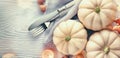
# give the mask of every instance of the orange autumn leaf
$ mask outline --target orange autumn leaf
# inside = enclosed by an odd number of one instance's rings
[[[86,52],[84,51],[80,52],[79,54],[75,55],[75,57],[73,58],[85,58]]]
[[[114,21],[115,22],[120,25],[120,18]]]

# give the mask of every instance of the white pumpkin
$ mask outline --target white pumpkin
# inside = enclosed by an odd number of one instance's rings
[[[90,37],[90,39],[87,44],[86,48],[87,54],[87,58],[120,58],[120,36],[116,33],[114,31],[104,30],[99,32],[98,32],[94,34]]]
[[[95,30],[100,30],[107,27],[108,24],[109,26],[110,22],[111,24],[114,19],[115,19],[116,15],[117,7],[115,3],[114,4],[113,0],[83,0],[80,4],[79,6],[78,15],[80,21],[84,24],[86,28],[91,29],[97,31]]]
[[[69,21],[65,21],[61,23],[55,28],[53,36],[53,41],[58,51],[66,55],[75,55],[80,52],[84,49],[87,41],[87,33],[83,26],[80,22],[73,20],[67,20]]]

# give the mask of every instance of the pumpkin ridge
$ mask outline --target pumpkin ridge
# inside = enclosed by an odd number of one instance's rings
[[[68,53],[70,53],[70,47],[69,46],[71,46],[71,42],[71,41],[67,43],[69,43],[68,46],[69,48],[68,49]]]
[[[111,48],[111,50],[120,50],[119,48],[115,49],[117,48],[113,49],[115,48]]]
[[[79,20],[83,23],[84,20],[82,19],[84,19],[93,12],[94,12],[91,8],[91,12],[90,9],[88,12],[90,13],[85,13],[87,14],[83,17],[81,18],[84,18]],[[78,13],[78,17],[80,14],[79,13],[81,10],[79,8]],[[85,9],[86,9],[86,8],[82,8]],[[87,10],[88,10],[89,9],[87,9]]]
[[[108,42],[110,38],[110,34],[112,34],[110,32],[112,31],[109,31],[107,39],[106,46],[108,46],[110,49],[110,45],[107,44],[110,42]]]
[[[84,41],[88,42],[84,39],[77,39],[81,41],[82,42],[86,42]],[[77,48],[79,49],[79,46],[78,48],[76,44],[75,43],[77,42],[72,41],[73,43],[76,47]],[[74,40],[73,38],[72,40]]]
[[[84,17],[82,18],[86,19],[86,17],[87,17],[95,11],[92,11],[90,12]]]
[[[61,27],[58,27],[58,28],[64,35],[68,35],[63,31],[61,29]]]
[[[102,20],[101,15],[99,15],[100,19],[101,27],[103,28],[104,25]],[[102,14],[102,12],[98,13],[101,14]]]
[[[99,6],[102,7],[105,5],[102,5],[103,0],[101,0],[101,2]]]
[[[102,53],[103,52],[100,52],[96,54],[94,58],[98,58],[96,57]]]
[[[62,44],[61,43],[65,40],[61,40],[58,44],[57,42],[56,45]],[[55,44],[55,43],[54,42],[54,44]]]
[[[96,58],[96,56],[98,54],[98,55],[102,54],[102,51],[90,51],[90,52],[87,52],[87,55],[86,56],[87,56],[87,58],[90,58],[91,57],[92,58],[93,57],[93,58]],[[93,54],[93,53],[96,54],[96,55],[94,55],[94,57],[93,57],[93,55],[89,55],[89,54]],[[97,54],[96,53],[97,53]],[[88,57],[89,56],[89,57]]]
[[[75,35],[80,32],[84,30],[83,27],[82,29],[75,33],[70,37],[75,38],[82,38],[84,37],[80,35],[79,37],[72,37]],[[87,33],[86,32],[86,34],[87,34]]]
[[[83,21],[85,22],[83,24],[87,25],[86,24],[85,20],[87,20],[87,17],[90,16],[92,16],[90,15],[94,13],[94,11],[92,12],[86,16],[85,17]],[[89,28],[93,26],[91,24],[93,23],[89,24],[92,26],[85,26]],[[94,17],[93,15],[92,18],[91,23]]]
[[[63,42],[63,46],[64,46],[66,42],[64,40]],[[62,47],[61,50],[64,50],[64,47]],[[62,51],[63,52],[64,54],[64,51]],[[65,54],[66,54],[67,53],[65,53]]]
[[[67,48],[68,49],[68,45],[69,45],[67,41]],[[69,51],[67,50],[67,53],[69,53]]]
[[[96,56],[102,55],[103,55],[102,58],[104,58],[104,54],[105,55],[102,51],[99,55],[95,56],[97,58],[99,57]]]
[[[112,52],[116,50],[111,50],[111,53],[115,54],[116,56],[120,57],[120,55],[116,54],[118,53]]]
[[[102,52],[104,51],[94,50],[90,50],[92,51],[87,51],[87,55],[89,53],[98,52]]]
[[[59,37],[61,36],[53,35],[56,37],[65,38],[63,37]]]
[[[108,10],[114,12],[115,12],[116,8],[115,10],[113,9],[102,9],[104,10]]]
[[[60,32],[63,36],[62,37],[66,36],[65,35],[59,28],[58,26],[55,31],[52,33],[56,33],[55,34]],[[60,37],[61,37],[61,35],[55,35],[53,36]]]
[[[105,28],[104,24],[105,26],[104,21],[106,23],[102,17],[101,15],[100,15],[102,24],[102,28]],[[108,19],[108,18],[101,10],[101,13],[99,13],[103,15]]]
[[[83,9],[92,10],[92,12],[94,8],[91,8],[81,7],[78,9]]]
[[[94,7],[96,7],[97,1],[98,0],[93,0],[96,2],[94,2],[91,0],[89,0],[92,5],[94,5]],[[96,4],[95,5],[95,3],[96,3]]]
[[[84,9],[92,10],[92,12],[94,8],[86,8]],[[80,9],[80,8],[79,7],[79,9]]]
[[[59,47],[57,46],[60,46],[60,44],[56,46],[57,50],[61,52],[63,52],[62,49],[62,47],[57,48]],[[61,45],[64,44],[62,42],[65,42],[63,41],[62,40]]]
[[[116,36],[113,41],[109,44],[109,46],[113,45],[111,44],[119,37]]]
[[[69,41],[68,44],[69,42],[68,47],[71,46]],[[69,49],[71,48],[68,48],[68,53],[70,53]]]
[[[84,18],[93,12],[94,12],[91,8],[90,10],[86,8],[81,8],[81,9],[86,9],[89,10],[89,13],[87,13],[87,15],[86,15],[83,18]],[[78,10],[78,13],[80,12],[80,9]],[[80,15],[78,14],[78,15]],[[90,10],[91,10],[91,11]],[[81,19],[80,19],[81,20]]]
[[[101,46],[102,47],[100,44],[93,40],[89,40],[91,41],[98,45],[100,48],[100,50],[102,50]]]
[[[103,26],[102,21],[100,15],[101,11],[99,14],[100,22],[101,28]]]
[[[76,49],[79,49],[73,41],[72,42]]]
[[[65,44],[67,44],[68,47],[68,43],[66,42],[65,41],[62,48],[63,52],[62,50],[63,53],[68,54],[68,50],[66,50],[67,52],[66,53],[64,52],[64,48],[66,48]]]
[[[109,2],[105,3],[102,5],[102,9],[105,9],[103,7],[111,3],[112,2],[107,3]]]
[[[75,49],[79,51],[84,48],[84,47],[80,49],[74,42],[73,40],[72,42],[75,47]],[[79,52],[75,52],[75,54],[77,53]]]
[[[81,6],[80,4],[79,9],[82,8],[84,8],[87,9],[85,8],[90,9],[94,9],[91,7],[83,7],[83,5]],[[95,7],[92,3],[91,5]]]
[[[110,48],[112,44],[114,44],[117,39],[120,39],[118,36],[112,43],[110,46]],[[120,46],[119,45],[119,47],[120,47]]]
[[[72,34],[70,35],[72,35],[78,32],[79,30],[78,30]],[[80,30],[82,29],[84,28],[79,28]]]
[[[102,4],[101,2],[102,7],[111,2],[113,1],[109,1],[109,3],[107,0],[107,3],[103,3],[105,1],[103,0],[102,1]]]
[[[111,17],[107,15],[106,16],[106,12],[104,12],[109,10],[107,9],[103,9],[104,11],[102,13],[108,18],[110,18],[108,19],[113,18],[111,20],[113,21],[115,18]],[[115,11],[110,10],[109,11],[114,12]],[[112,13],[112,15],[113,15],[113,14]]]
[[[111,42],[111,44],[107,44],[108,45],[111,46],[118,37],[116,36],[115,39]],[[109,32],[109,37],[110,37],[110,35],[112,31]],[[109,40],[108,40],[108,43],[109,43]],[[117,34],[115,33],[117,35]],[[110,39],[110,38],[109,38]]]
[[[81,28],[80,28],[72,34],[71,35],[75,34],[76,33],[80,30],[83,29],[83,25],[82,24]],[[74,26],[71,31],[71,34],[73,32],[73,28],[75,28]]]
[[[111,53],[118,57],[120,57],[120,55],[118,55],[112,51],[111,52]]]
[[[75,46],[76,46],[73,41],[70,41],[70,43],[71,43]]]
[[[100,34],[103,40],[104,44],[105,47],[107,44],[104,39],[105,39],[103,35],[102,36],[102,32],[100,32]],[[105,29],[103,32],[106,31]]]
[[[98,16],[98,18],[100,18],[99,13],[94,15],[94,18],[92,22],[92,24],[94,26],[94,29],[96,29],[97,30],[98,28],[101,29],[102,26],[101,26],[102,24],[101,24],[101,19],[96,19],[97,16]],[[97,27],[97,28],[95,27],[96,23],[95,22],[96,22],[96,20],[99,20],[100,21],[100,23],[99,22],[97,24],[99,24],[97,26],[99,25],[99,27]],[[101,25],[100,24],[101,24]],[[92,28],[93,28],[93,27]]]
[[[87,52],[87,53],[96,52],[99,50],[90,50],[88,51]]]
[[[86,38],[78,37],[73,37],[71,38],[80,39],[84,39]]]
[[[105,45],[103,38],[99,32],[97,32],[92,35],[95,36],[94,34],[96,34],[100,36],[102,41],[104,44]],[[103,47],[105,46],[100,46]],[[93,40],[92,38],[91,40]],[[96,41],[95,40],[95,42],[96,42]]]
[[[57,46],[59,46],[62,42],[62,45],[65,41],[64,40],[60,42]],[[62,49],[62,48],[61,47],[61,49]]]
[[[70,31],[68,31],[69,27],[67,25],[67,21],[65,21],[65,24],[67,28],[66,29],[66,30],[68,34],[66,35],[69,35]]]
[[[101,3],[98,3],[98,0],[97,1],[97,6],[101,7],[101,4],[103,0],[99,1]]]
[[[111,8],[107,8],[104,6],[112,5],[117,6],[111,2],[110,3],[106,3],[102,8],[103,9],[111,9],[115,11],[116,10],[118,9]]]
[[[110,42],[108,42],[110,38],[110,34],[112,34],[110,32],[112,31],[109,31],[108,36],[106,39],[107,39],[106,46],[108,46],[110,48],[108,44]]]
[[[96,16],[92,16],[92,19],[91,28],[93,28],[93,24],[94,18]]]
[[[102,10],[105,9],[113,11],[116,11],[118,9],[110,8],[102,8]]]
[[[86,51],[89,52],[101,51],[102,51],[102,48],[98,45],[97,44],[90,40],[89,42],[87,43],[86,47]],[[90,50],[89,50],[88,46],[90,45],[88,43],[91,43],[91,42],[98,46],[98,48],[101,48],[99,49],[98,49],[94,50],[96,49],[92,50],[94,49]]]
[[[75,24],[75,22],[73,22],[70,32],[70,37],[71,35],[71,34],[73,27]],[[68,26],[67,25],[67,27],[68,27]]]

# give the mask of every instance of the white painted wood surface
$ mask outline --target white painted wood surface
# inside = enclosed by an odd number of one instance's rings
[[[40,12],[39,7],[37,3],[37,0],[0,0],[0,57],[5,53],[7,53],[12,52],[17,54],[18,58],[37,58],[39,57],[42,50],[44,39],[44,37],[39,37],[41,38],[37,39],[32,38],[27,29],[28,29],[28,27],[32,24],[30,23],[34,22],[37,17],[44,15],[57,9],[60,7],[61,7],[71,0],[46,0],[47,9],[46,13],[42,14],[44,13]]]

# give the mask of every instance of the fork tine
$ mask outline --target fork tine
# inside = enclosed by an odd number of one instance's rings
[[[33,31],[32,34],[35,38],[40,32],[36,31]]]
[[[44,32],[47,28],[45,24],[40,24],[42,25],[38,25],[40,26],[31,30],[30,31],[34,37],[35,37]]]
[[[42,32],[42,29],[43,31],[47,29],[46,25],[45,24],[41,24],[37,29],[36,33],[38,33]]]
[[[35,31],[36,36],[40,34],[44,31],[46,30],[41,27],[39,28],[38,29],[36,33]]]

